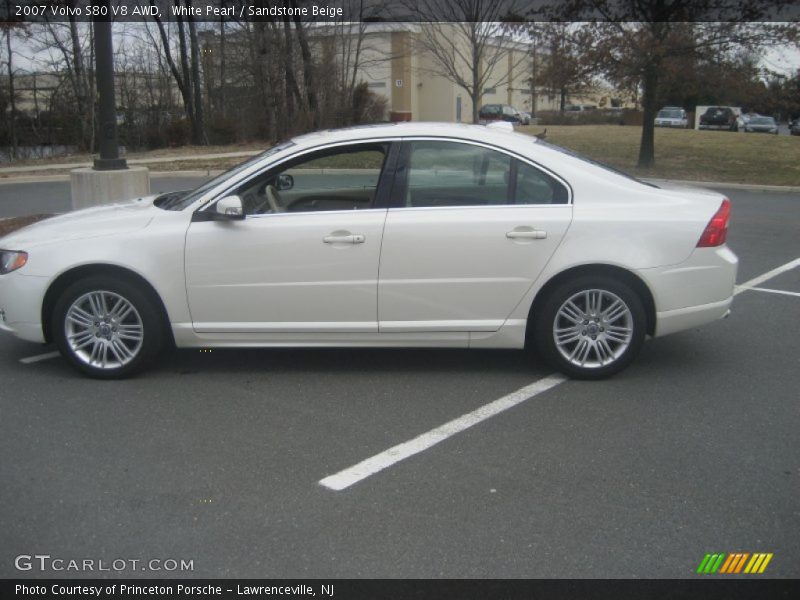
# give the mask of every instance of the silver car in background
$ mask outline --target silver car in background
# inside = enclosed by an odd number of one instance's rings
[[[688,128],[688,121],[685,110],[679,107],[663,107],[657,114],[655,121],[655,126],[660,127]]]
[[[778,134],[778,125],[773,117],[765,116],[759,116],[749,119],[744,126],[744,130],[746,133],[755,132],[763,133]]]

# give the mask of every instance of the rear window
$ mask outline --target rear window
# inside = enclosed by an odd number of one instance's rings
[[[482,107],[479,114],[489,116],[500,115],[502,111],[502,107],[499,105],[487,105]]]

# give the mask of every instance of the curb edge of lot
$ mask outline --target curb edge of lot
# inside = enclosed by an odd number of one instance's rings
[[[751,191],[781,192],[786,193],[800,193],[800,186],[782,186],[763,184],[750,184],[702,181],[697,181],[656,178],[641,178],[645,181],[657,184],[662,183],[666,183],[682,185],[689,187],[737,189]]]

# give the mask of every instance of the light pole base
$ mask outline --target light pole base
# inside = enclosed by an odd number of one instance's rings
[[[92,168],[81,168],[72,170],[70,174],[71,186],[71,202],[73,210],[128,200],[148,195],[150,191],[149,169],[145,167],[133,166],[128,168],[115,170],[96,170]]]

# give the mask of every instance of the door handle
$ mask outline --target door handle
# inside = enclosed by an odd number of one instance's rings
[[[325,236],[322,241],[327,244],[360,244],[365,242],[365,235],[361,234],[351,234],[333,234]]]
[[[518,228],[506,233],[506,237],[509,239],[547,239],[547,232],[543,230],[538,230],[531,228]]]

